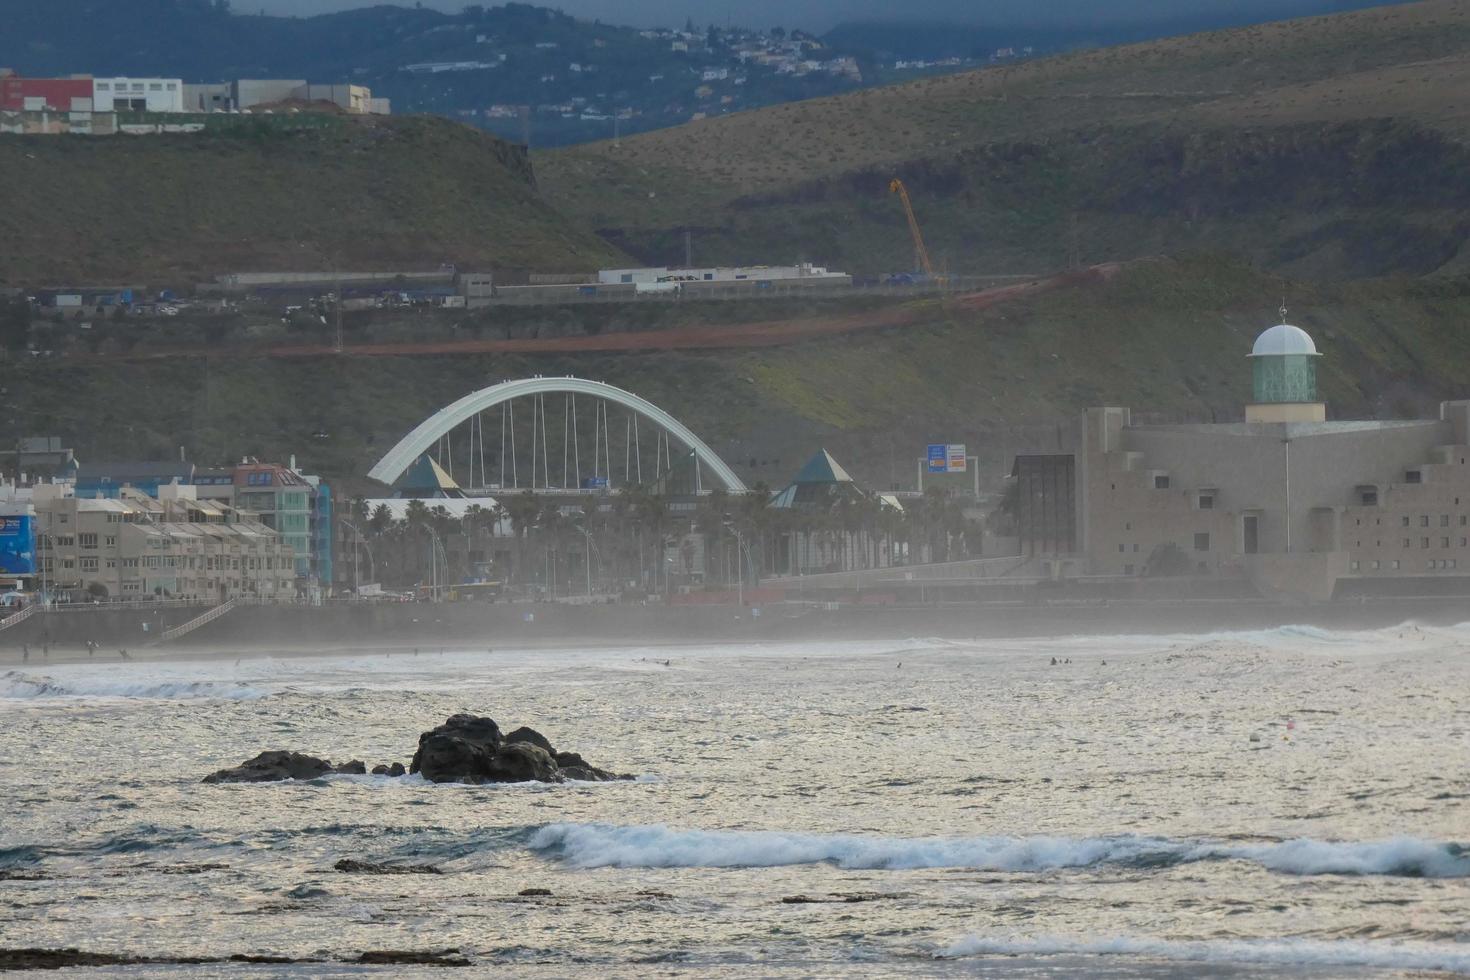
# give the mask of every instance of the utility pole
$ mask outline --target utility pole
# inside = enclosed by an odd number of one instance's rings
[[[335,309],[335,352],[339,354],[343,353],[344,347],[343,324],[343,291],[340,261],[334,263],[336,296]]]
[[[684,268],[692,268],[692,232],[687,227],[684,231]]]

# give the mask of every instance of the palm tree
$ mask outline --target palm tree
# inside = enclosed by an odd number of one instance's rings
[[[387,532],[394,522],[391,510],[386,504],[379,504],[368,519],[368,527],[373,534],[380,536]]]

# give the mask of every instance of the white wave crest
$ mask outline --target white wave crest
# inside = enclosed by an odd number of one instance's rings
[[[1252,861],[1269,870],[1302,875],[1340,874],[1351,875],[1406,875],[1439,878],[1470,877],[1470,851],[1460,846],[1414,838],[1395,838],[1387,840],[1366,842],[1337,842],[1302,839],[1259,845],[1202,845],[1190,854],[1189,860],[1230,859]]]
[[[973,935],[960,940],[938,955],[943,958],[995,955],[1112,955],[1143,956],[1173,961],[1252,964],[1279,966],[1332,966],[1470,973],[1470,952],[1464,945],[1381,941],[1242,940],[1179,941],[1139,937],[1119,937],[1104,939],[1079,939],[1052,937],[995,939]]]
[[[249,700],[266,696],[264,692],[242,684],[204,681],[164,681],[157,679],[140,679],[103,678],[58,680],[48,676],[27,674],[17,671],[9,671],[0,675],[0,700],[20,700],[58,698],[120,698],[165,700],[210,699]]]
[[[1456,845],[1412,839],[1357,843],[1304,840],[1248,845],[1135,836],[1082,838],[1046,837],[898,838],[765,832],[678,830],[661,825],[631,826],[559,823],[540,828],[529,841],[531,850],[547,852],[576,867],[766,867],[827,863],[846,869],[887,870],[954,868],[1025,873],[1106,865],[1145,868],[1218,860],[1245,860],[1272,871],[1293,874],[1408,875],[1430,877],[1470,877],[1470,854]]]

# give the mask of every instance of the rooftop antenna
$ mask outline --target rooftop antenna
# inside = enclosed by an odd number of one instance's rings
[[[1283,295],[1282,302],[1279,311],[1281,319],[1281,323],[1286,323],[1288,309],[1285,296]]]

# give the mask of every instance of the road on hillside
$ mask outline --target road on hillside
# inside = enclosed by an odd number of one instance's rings
[[[353,356],[391,357],[497,353],[533,354],[738,349],[779,346],[838,335],[911,325],[925,318],[931,304],[906,304],[874,312],[721,325],[707,325],[565,337],[436,341],[349,345],[344,353]],[[955,308],[971,313],[1067,285],[1112,278],[1121,264],[1108,263],[1040,279],[956,295],[947,300]],[[211,351],[210,356],[293,358],[337,356],[331,345],[284,345],[263,350]],[[144,360],[199,355],[200,350],[172,350],[126,354],[124,358]]]

